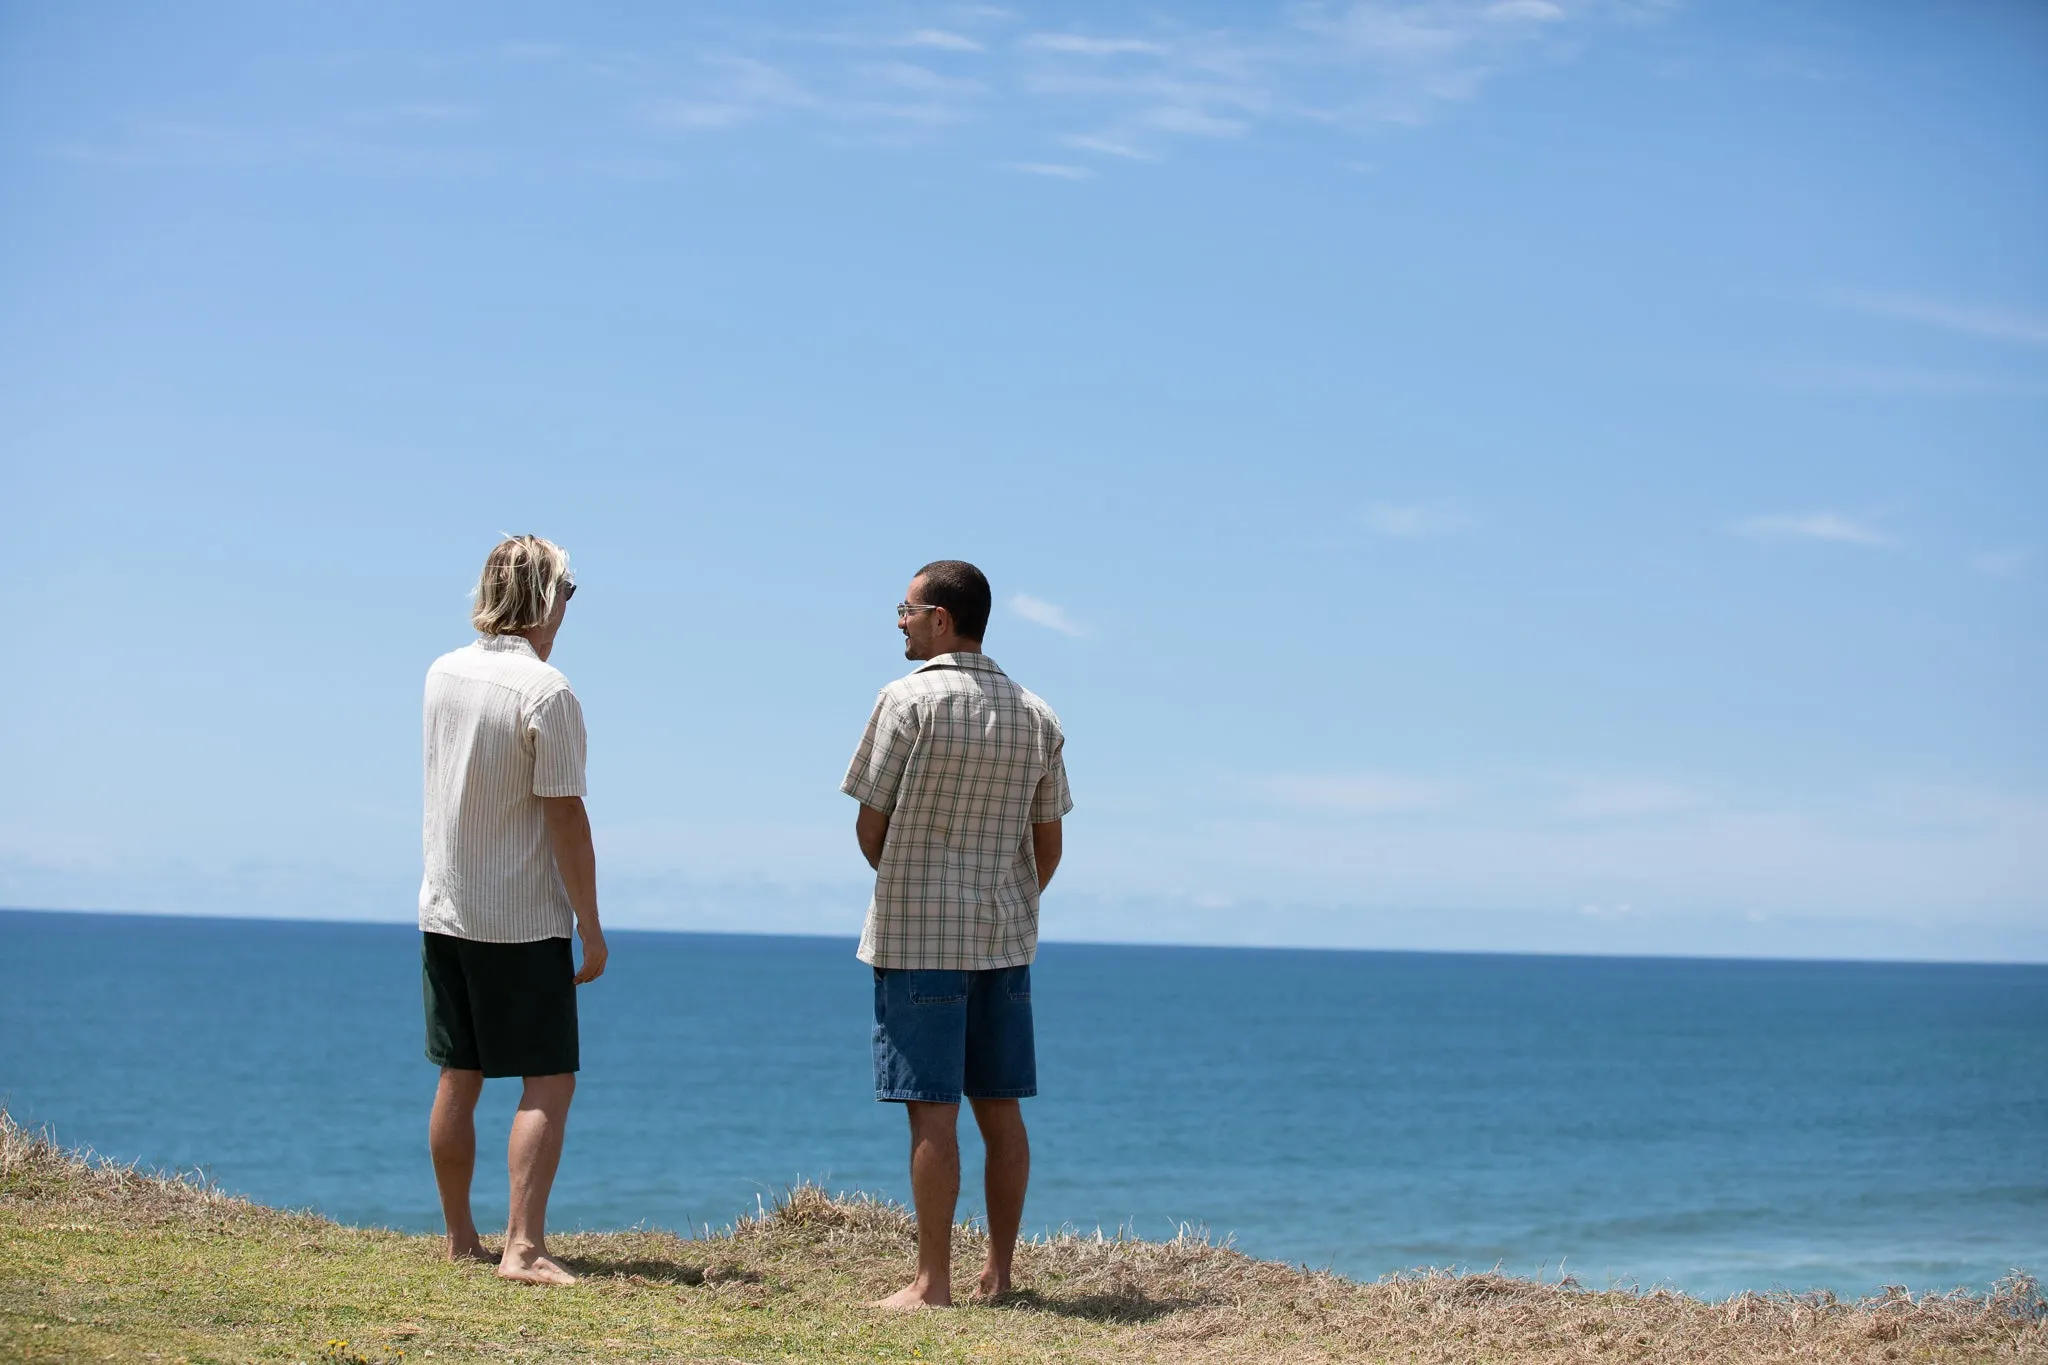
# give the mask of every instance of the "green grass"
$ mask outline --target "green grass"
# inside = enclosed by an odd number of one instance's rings
[[[910,1268],[915,1226],[901,1208],[799,1188],[765,1216],[696,1240],[648,1230],[562,1237],[554,1251],[585,1278],[574,1288],[542,1289],[502,1283],[485,1266],[447,1264],[438,1241],[267,1209],[185,1182],[87,1162],[0,1117],[0,1361],[712,1361],[895,1362],[1208,1361],[1695,1361],[1726,1365],[1770,1361],[2048,1362],[2048,1304],[2023,1276],[1988,1297],[1902,1295],[1850,1306],[1824,1297],[1752,1296],[1713,1305],[1666,1292],[1599,1291],[1486,1275],[1415,1274],[1368,1285],[1252,1259],[1193,1237],[1165,1243],[1077,1236],[1037,1240],[1019,1251],[1020,1292],[997,1304],[898,1316],[861,1306],[902,1283]],[[956,1286],[968,1287],[983,1246],[971,1227],[959,1236]]]

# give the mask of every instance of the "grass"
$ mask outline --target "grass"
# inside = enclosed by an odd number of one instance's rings
[[[1412,1273],[1370,1284],[1252,1259],[1193,1235],[1163,1243],[1062,1233],[1019,1250],[1019,1293],[995,1305],[895,1316],[858,1305],[899,1286],[910,1268],[915,1226],[902,1208],[800,1186],[760,1217],[696,1240],[645,1230],[561,1237],[555,1254],[586,1278],[572,1289],[536,1289],[499,1282],[485,1266],[447,1264],[438,1241],[257,1206],[194,1182],[92,1161],[0,1116],[0,1360],[219,1362],[625,1361],[982,1362],[1613,1362],[2048,1362],[2048,1304],[2031,1278],[2016,1275],[1988,1294],[1911,1296],[1901,1289],[1852,1305],[1825,1295],[1749,1295],[1711,1304],[1666,1291],[1600,1290],[1486,1274]],[[955,1283],[966,1287],[982,1253],[978,1232],[961,1229]]]

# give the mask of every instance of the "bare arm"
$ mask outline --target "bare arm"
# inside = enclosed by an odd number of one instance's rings
[[[595,876],[595,862],[590,823],[581,796],[541,798],[551,849],[575,915],[578,934],[583,946],[583,964],[574,979],[578,985],[593,981],[605,971],[608,951],[599,921]]]
[[[1045,823],[1034,823],[1031,827],[1034,855],[1040,892],[1044,890],[1051,880],[1061,860],[1063,851],[1063,838],[1062,821],[1056,819]]]
[[[856,835],[861,851],[871,867],[878,869],[886,839],[890,818],[889,814],[863,804],[858,809],[856,821]]]

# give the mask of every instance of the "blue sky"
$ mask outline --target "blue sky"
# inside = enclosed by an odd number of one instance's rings
[[[1143,7],[829,6],[5,6],[0,19],[0,496],[16,570],[1,709],[0,904],[410,919],[418,874],[418,682],[432,656],[465,640],[465,591],[499,531],[539,531],[571,549],[583,587],[556,656],[586,701],[604,904],[616,924],[854,932],[864,883],[838,781],[876,688],[903,667],[889,609],[924,559],[974,558],[998,589],[988,651],[1063,714],[1078,807],[1044,925],[1052,937],[1593,951],[2048,957],[2048,13],[2020,4],[1443,3]]]

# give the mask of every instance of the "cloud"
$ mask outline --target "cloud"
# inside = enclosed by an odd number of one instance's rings
[[[1981,397],[2035,398],[2048,396],[2048,379],[2002,374],[1901,367],[1857,367],[1853,366],[1803,370],[1783,376],[1783,382],[1794,388],[1894,396],[1942,398]]]
[[[1097,173],[1088,167],[1061,163],[1031,162],[1012,162],[1007,164],[1008,168],[1019,172],[1043,177],[1076,180],[1093,179]]]
[[[474,121],[480,116],[480,110],[475,105],[422,101],[415,101],[361,109],[346,116],[344,121],[353,125],[367,127],[390,127],[410,124],[421,125],[453,124]]]
[[[1832,512],[1816,512],[1801,514],[1778,514],[1755,516],[1730,523],[1726,528],[1730,533],[1757,540],[1808,540],[1886,548],[1897,543],[1892,537],[1865,522]]]
[[[897,40],[895,45],[907,47],[918,47],[961,52],[982,52],[986,50],[982,43],[968,36],[944,30],[927,28],[917,30]]]
[[[1062,144],[1079,150],[1092,152],[1102,155],[1138,160],[1155,160],[1155,155],[1116,138],[1085,134],[1065,135],[1058,139]]]
[[[1704,797],[1692,788],[1675,783],[1634,779],[1598,779],[1575,782],[1558,807],[1558,813],[1572,820],[1601,820],[1638,818],[1694,810],[1704,804]]]
[[[2037,346],[2048,345],[2048,312],[2009,306],[1957,302],[1908,293],[1881,291],[1843,291],[1834,297],[1839,305],[1855,311],[1990,340]]]
[[[1160,43],[1134,38],[1100,38],[1068,33],[1035,33],[1024,38],[1021,45],[1029,49],[1098,58],[1123,55],[1158,54],[1165,50]]]
[[[323,125],[257,128],[165,122],[131,124],[112,137],[61,141],[39,147],[40,154],[58,160],[104,167],[238,169],[293,165],[317,165],[368,174],[481,174],[497,168],[504,158],[484,147],[423,136],[421,120],[360,124],[345,114]]]
[[[657,121],[677,128],[697,130],[714,130],[733,126],[751,118],[756,111],[746,105],[671,101],[656,107],[652,112]]]
[[[1635,907],[1627,902],[1609,905],[1589,904],[1583,905],[1578,909],[1581,915],[1592,919],[1611,922],[1629,920],[1637,914]]]
[[[1459,794],[1454,786],[1434,780],[1382,773],[1360,773],[1347,775],[1309,776],[1294,775],[1270,777],[1258,784],[1267,796],[1285,805],[1321,813],[1355,815],[1385,815],[1418,813],[1439,810],[1451,805]]]
[[[1013,10],[998,5],[975,3],[963,3],[949,6],[946,11],[949,16],[964,23],[1002,24],[1016,21],[1020,16]]]
[[[605,163],[662,162],[669,152],[651,139],[755,130],[809,131],[837,144],[977,141],[981,157],[1002,164],[1026,147],[1054,141],[1109,164],[1188,154],[1205,143],[1288,127],[1326,138],[1427,122],[1518,64],[1571,58],[1594,28],[1662,8],[1651,0],[1306,0],[1232,12],[1232,25],[1200,24],[1159,11],[1131,31],[1098,33],[999,26],[1018,20],[1010,11],[979,5],[939,5],[906,22],[900,10],[868,9],[824,29],[796,30],[756,20],[705,20],[673,48],[596,55],[549,42],[512,42],[474,52],[413,55],[402,60],[451,81],[481,65],[554,70],[548,118],[595,136],[607,126],[643,139],[607,149]],[[274,111],[242,128],[57,139],[46,154],[107,165],[232,164],[320,159],[398,168],[449,160],[495,167],[535,155],[495,119],[470,121],[494,146],[459,149],[424,145],[437,131],[445,142],[467,117],[455,112],[491,103],[481,89],[455,86],[442,104],[359,115],[355,140],[335,137],[335,116]],[[370,123],[410,137],[406,146],[361,146]],[[1046,177],[1086,179],[1086,166],[1021,162]],[[936,68],[882,59],[927,54]],[[973,59],[976,82],[955,74],[962,58]],[[620,100],[618,79],[628,74],[637,95]]]
[[[972,78],[948,76],[908,62],[893,62],[860,68],[860,74],[879,85],[930,96],[970,96],[985,93],[988,87],[982,82]]]
[[[1392,538],[1407,539],[1431,538],[1448,534],[1464,528],[1470,520],[1456,509],[1440,504],[1408,504],[1372,503],[1360,514],[1364,524],[1376,534]]]
[[[1070,620],[1063,608],[1028,594],[1018,593],[1010,600],[1011,609],[1024,619],[1072,637],[1079,637],[1084,633],[1080,627]]]
[[[879,125],[895,127],[943,127],[969,118],[967,99],[983,90],[978,82],[941,75],[910,63],[859,63],[841,77],[841,89],[827,89],[793,72],[757,58],[724,54],[703,60],[705,75],[698,93],[686,98],[659,100],[645,107],[646,117],[653,125],[690,131],[716,131],[777,118],[808,117],[839,125]],[[877,89],[912,97],[876,96]],[[844,88],[848,74],[859,89]]]
[[[497,50],[497,55],[505,60],[515,62],[544,62],[562,59],[570,55],[570,49],[561,43],[522,41],[503,43]]]
[[[2028,550],[2013,548],[1981,552],[1972,557],[1971,564],[1978,572],[1997,578],[2013,578],[2018,576],[2028,567],[2032,556]]]
[[[1146,111],[1137,117],[1145,126],[1167,132],[1212,137],[1240,135],[1245,130],[1247,124],[1240,119],[1222,118],[1205,113],[1198,109],[1182,106],[1163,106]]]

